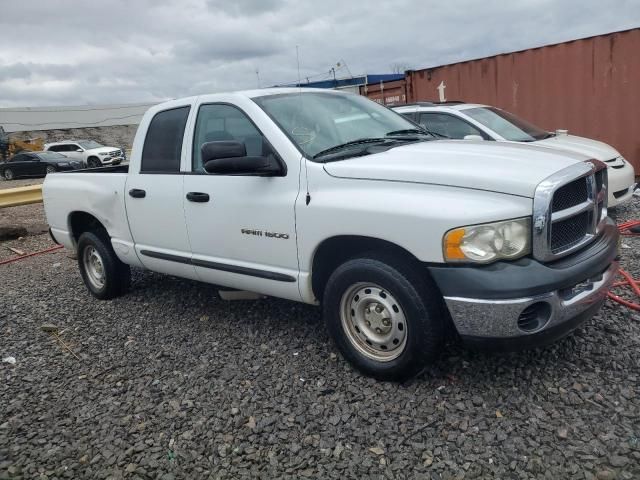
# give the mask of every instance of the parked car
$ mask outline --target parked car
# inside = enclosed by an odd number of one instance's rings
[[[126,160],[125,150],[115,147],[104,146],[92,140],[79,140],[77,141],[68,141],[45,144],[44,149],[48,151],[58,152],[74,160],[82,162],[85,167],[94,168],[109,165],[117,165]]]
[[[19,177],[31,177],[44,176],[50,173],[61,171],[75,170],[81,167],[81,163],[70,159],[56,152],[45,152],[23,152],[15,155],[5,163],[0,163],[0,175],[6,180],[12,180]]]
[[[429,130],[453,139],[487,140],[524,142],[539,146],[543,146],[578,153],[605,162],[608,168],[609,195],[608,206],[613,207],[631,199],[636,182],[634,168],[620,153],[608,144],[595,140],[568,134],[567,130],[559,130],[555,132],[548,132],[504,110],[491,106],[458,102],[438,104],[427,102],[422,102],[412,105],[393,107],[398,112]]]
[[[344,92],[278,88],[176,99],[148,109],[137,131],[130,165],[47,177],[42,188],[46,216],[56,241],[77,252],[80,272],[88,291],[101,300],[125,294],[131,282],[130,265],[237,290],[322,305],[326,326],[343,356],[365,373],[383,379],[404,379],[422,370],[445,344],[445,330],[452,325],[466,342],[510,349],[535,346],[559,339],[599,311],[616,273],[618,230],[606,212],[606,164],[569,152],[510,143],[437,140],[400,115],[364,97]]]

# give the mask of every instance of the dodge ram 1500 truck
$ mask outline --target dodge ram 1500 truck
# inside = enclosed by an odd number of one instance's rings
[[[527,145],[473,141],[438,140],[398,114],[361,96],[338,92],[301,89],[267,89],[254,91],[207,95],[175,100],[152,107],[144,116],[136,135],[129,165],[84,172],[47,175],[43,189],[45,210],[54,240],[77,252],[80,273],[89,291],[100,300],[122,295],[130,286],[130,265],[234,289],[321,305],[328,330],[344,357],[365,373],[381,379],[404,379],[422,370],[442,348],[447,327],[452,325],[465,342],[509,349],[545,344],[564,336],[598,311],[617,270],[617,228],[607,216],[606,165],[580,155]]]

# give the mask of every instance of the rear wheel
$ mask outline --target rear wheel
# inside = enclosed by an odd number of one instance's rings
[[[383,252],[349,260],[336,269],[328,281],[323,300],[324,315],[328,329],[337,346],[345,358],[363,373],[384,380],[405,380],[421,372],[438,354],[444,341],[444,313],[442,299],[437,289],[423,271],[410,260],[401,255]]]
[[[11,169],[8,168],[4,170],[4,174],[3,175],[6,180],[12,180],[15,178],[14,173]]]
[[[119,296],[125,293],[130,287],[131,274],[129,266],[121,262],[117,257],[111,245],[108,235],[104,232],[83,232],[78,241],[78,260],[80,272],[84,282],[89,291],[97,298],[105,300]]]

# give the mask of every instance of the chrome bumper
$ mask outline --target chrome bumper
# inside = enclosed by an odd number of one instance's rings
[[[598,275],[581,282],[575,286],[530,297],[500,300],[496,299],[487,300],[474,298],[444,297],[450,313],[459,334],[463,337],[503,339],[532,336],[539,336],[545,332],[560,329],[566,324],[586,313],[594,314],[606,298],[607,292],[613,283],[619,264],[614,261],[610,266]],[[545,304],[549,307],[543,307],[545,317],[537,328],[524,330],[519,325],[518,320],[526,308],[538,303]],[[586,321],[590,315],[580,320]],[[572,324],[572,329],[579,325]]]

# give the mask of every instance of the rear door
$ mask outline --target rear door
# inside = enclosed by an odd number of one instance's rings
[[[137,255],[144,266],[155,271],[196,279],[195,269],[191,264],[191,250],[185,220],[183,202],[183,186],[184,176],[181,170],[181,163],[184,152],[184,136],[191,105],[178,105],[172,108],[156,112],[148,125],[140,159],[129,172],[125,191],[127,215]]]
[[[9,169],[13,171],[14,176],[25,176],[33,174],[30,173],[31,165],[27,154],[18,154],[10,159],[5,169]]]

